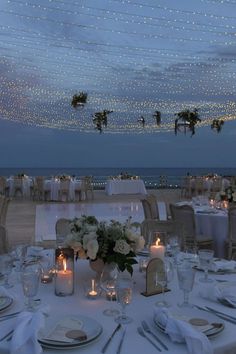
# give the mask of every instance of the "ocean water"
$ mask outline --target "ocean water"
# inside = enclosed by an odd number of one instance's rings
[[[5,176],[10,176],[24,173],[25,174],[31,176],[36,176],[40,175],[48,177],[65,174],[68,175],[72,175],[80,177],[82,176],[91,175],[94,177],[94,184],[96,189],[103,189],[105,185],[105,182],[109,176],[116,176],[121,173],[127,173],[131,175],[139,176],[144,182],[147,188],[177,188],[181,186],[182,177],[188,173],[191,175],[197,175],[216,174],[226,176],[232,176],[236,175],[236,168],[219,168],[215,167],[207,168],[146,168],[139,167],[135,168],[119,167],[115,168],[76,168],[72,167],[70,168],[66,167],[50,168],[0,168],[0,175]]]

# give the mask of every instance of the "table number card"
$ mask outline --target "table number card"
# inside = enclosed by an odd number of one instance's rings
[[[159,269],[164,272],[164,263],[162,259],[156,258],[154,258],[149,261],[149,262],[146,269],[146,290],[143,292],[141,294],[146,297],[162,293],[162,286],[154,279],[156,279],[156,275],[157,269]],[[169,289],[165,288],[164,292],[170,291]]]

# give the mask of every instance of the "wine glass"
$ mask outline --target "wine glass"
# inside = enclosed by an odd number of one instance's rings
[[[13,266],[13,259],[10,254],[4,254],[0,256],[0,267],[1,271],[4,276],[4,286],[5,288],[9,288],[13,287],[13,285],[9,283],[9,275],[11,274]]]
[[[132,297],[132,281],[131,277],[127,275],[128,276],[121,276],[117,281],[117,288],[116,286],[117,292],[118,300],[121,306],[121,315],[118,316],[115,320],[117,323],[122,324],[127,324],[133,321],[133,319],[126,314],[126,306],[131,303]]]
[[[41,274],[39,265],[37,264],[29,264],[24,267],[22,273],[22,282],[23,290],[24,294],[27,299],[26,309],[29,311],[34,311],[34,301],[33,299],[36,295],[38,291],[40,275]]]
[[[213,261],[214,250],[204,249],[202,249],[198,251],[199,257],[200,265],[204,270],[204,278],[199,278],[199,281],[202,282],[208,283],[213,281],[212,279],[208,278],[208,272]]]
[[[113,316],[118,315],[119,311],[113,307],[112,302],[117,299],[116,298],[116,280],[117,282],[118,273],[117,266],[114,264],[105,264],[105,265],[101,274],[100,283],[100,287],[106,292],[106,296],[107,298],[110,302],[110,307],[104,310],[103,314],[107,316]]]
[[[17,272],[21,271],[22,266],[26,256],[27,250],[27,245],[23,244],[22,244],[15,246],[11,253],[14,259],[15,269]]]
[[[192,290],[194,282],[195,274],[196,271],[192,268],[191,264],[187,262],[183,263],[177,267],[177,271],[179,286],[180,289],[183,290],[184,296],[184,300],[182,304],[179,304],[180,307],[188,307],[192,308],[193,307],[189,302],[189,294]]]
[[[180,248],[178,236],[171,236],[169,240],[170,250],[174,260],[174,264],[177,265],[178,261],[178,257],[180,250]]]
[[[169,260],[165,259],[163,263],[163,267],[158,268],[155,274],[155,281],[156,285],[160,284],[162,289],[162,300],[158,301],[155,305],[157,306],[166,307],[172,306],[165,300],[165,290],[168,286],[168,283],[173,280],[174,276],[174,270],[173,265]]]

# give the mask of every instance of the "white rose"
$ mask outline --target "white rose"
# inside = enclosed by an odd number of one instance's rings
[[[88,242],[91,240],[97,240],[97,234],[94,232],[90,232],[92,233],[86,234],[84,235],[83,242],[83,248],[86,249],[87,249]]]
[[[130,252],[131,249],[130,246],[125,240],[121,239],[116,241],[115,246],[113,249],[115,252],[120,253],[126,255]]]
[[[72,239],[71,240],[67,240],[66,243],[66,244],[72,248],[73,248],[74,251],[77,252],[82,249],[82,245],[81,242],[76,241]]]
[[[139,236],[135,243],[133,247],[133,249],[135,253],[143,249],[145,244],[145,240],[143,236]]]
[[[97,254],[99,247],[98,243],[96,239],[92,239],[88,241],[87,246],[87,255],[89,258],[93,260],[96,259]]]

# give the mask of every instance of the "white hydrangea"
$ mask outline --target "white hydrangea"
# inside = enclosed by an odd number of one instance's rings
[[[97,254],[99,247],[99,243],[98,245],[97,239],[90,239],[87,244],[87,256],[91,259],[93,260],[96,259]]]

